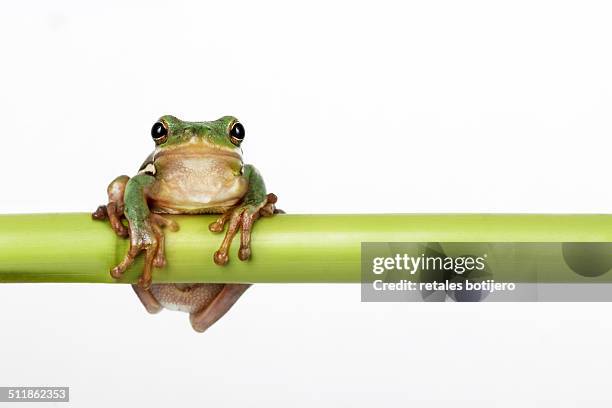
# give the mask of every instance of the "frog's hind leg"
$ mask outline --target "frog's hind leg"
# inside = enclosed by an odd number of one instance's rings
[[[108,199],[108,204],[100,206],[98,208],[92,215],[92,219],[101,220],[108,219],[113,229],[116,233],[118,235],[125,238],[129,235],[127,228],[123,225],[122,220],[124,209],[124,195],[127,184],[130,178],[125,174],[114,179],[109,185],[107,189]]]
[[[153,295],[150,290],[141,288],[139,285],[131,285],[136,294],[143,305],[147,311],[151,314],[155,314],[161,311],[163,307],[157,300]]]
[[[147,289],[137,285],[132,286],[138,297],[148,312],[154,314],[165,308],[172,310],[177,310],[190,313],[190,321],[194,329],[198,332],[203,332],[223,316],[249,287],[250,284],[182,283],[175,284],[153,284]]]
[[[219,293],[214,298],[211,302],[207,302],[201,309],[194,311],[190,313],[190,321],[194,330],[198,332],[203,332],[207,329],[223,316],[250,286],[250,284],[225,284]]]

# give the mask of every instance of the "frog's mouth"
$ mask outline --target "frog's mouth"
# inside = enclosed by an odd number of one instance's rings
[[[155,150],[154,159],[158,159],[163,157],[172,158],[174,157],[179,158],[204,158],[208,157],[213,158],[217,158],[232,159],[242,161],[242,155],[238,152],[217,147],[205,142],[199,141],[195,141],[196,142],[182,144],[174,146],[164,146],[163,148]]]

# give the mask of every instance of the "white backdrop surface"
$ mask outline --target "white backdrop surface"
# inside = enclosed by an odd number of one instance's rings
[[[606,2],[551,1],[305,2],[113,2],[25,1],[4,3],[0,20],[0,104],[2,135],[0,213],[90,211],[105,200],[105,186],[116,175],[134,172],[153,147],[148,130],[158,116],[168,113],[187,120],[209,120],[228,114],[238,116],[246,127],[245,159],[262,171],[269,189],[280,197],[279,206],[291,213],[461,212],[610,212],[612,203],[609,185],[612,94],[612,6]],[[129,287],[101,285],[1,285],[0,290],[0,385],[70,385],[72,407],[102,407],[136,404],[152,407],[182,406],[351,407],[372,406],[539,407],[610,406],[609,369],[611,364],[612,304],[361,304],[358,285],[256,285],[223,320],[202,336],[191,330],[186,315],[166,311],[156,316],[148,316]]]

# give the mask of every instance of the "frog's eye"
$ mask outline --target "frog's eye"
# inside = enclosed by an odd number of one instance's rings
[[[159,144],[165,142],[168,136],[168,129],[166,124],[160,121],[157,121],[153,126],[151,130],[151,135],[156,144]]]
[[[243,125],[239,122],[234,122],[236,123],[233,123],[229,131],[229,135],[231,140],[233,144],[238,146],[243,140],[245,136],[245,130]]]

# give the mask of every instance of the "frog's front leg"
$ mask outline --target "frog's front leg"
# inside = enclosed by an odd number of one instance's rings
[[[273,194],[267,194],[263,179],[258,171],[251,165],[245,165],[243,171],[243,176],[248,180],[249,188],[246,194],[239,205],[227,211],[214,222],[209,225],[210,232],[219,232],[223,231],[225,224],[229,225],[223,241],[219,249],[215,253],[213,258],[215,263],[219,265],[223,265],[227,263],[229,258],[228,254],[232,240],[240,228],[241,232],[240,248],[238,254],[240,260],[244,261],[250,258],[251,252],[250,246],[251,234],[251,230],[254,223],[260,216],[272,216],[275,212],[275,204],[278,198]]]
[[[124,214],[128,221],[128,227],[130,242],[129,248],[122,262],[111,270],[111,275],[117,279],[121,277],[125,271],[134,261],[139,252],[145,252],[144,269],[138,283],[142,288],[147,288],[151,285],[153,267],[161,267],[165,266],[164,247],[165,237],[161,227],[167,227],[174,231],[178,230],[178,224],[150,211],[147,202],[147,189],[156,179],[152,176],[144,172],[128,180],[125,188],[124,199]]]

